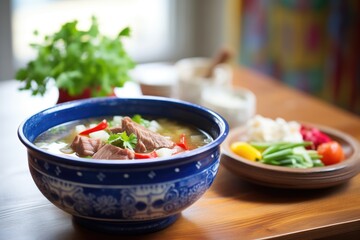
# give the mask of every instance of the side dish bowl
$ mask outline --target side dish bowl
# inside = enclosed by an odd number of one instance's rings
[[[271,187],[295,189],[314,189],[330,187],[346,182],[359,173],[360,169],[360,147],[359,142],[349,135],[335,129],[323,126],[313,125],[341,144],[345,153],[346,159],[337,164],[320,167],[316,167],[305,169],[293,168],[270,165],[245,159],[232,152],[230,148],[231,143],[238,141],[245,132],[244,127],[239,127],[231,130],[228,137],[222,145],[222,153],[221,164],[231,172],[246,180],[257,184]]]
[[[75,101],[57,105],[36,114],[26,120],[19,126],[18,135],[22,143],[27,147],[29,168],[34,182],[45,197],[56,206],[73,216],[75,221],[82,225],[98,230],[122,233],[140,233],[156,231],[165,228],[175,221],[183,210],[191,205],[200,198],[211,185],[217,173],[220,159],[220,144],[226,139],[229,129],[227,122],[219,115],[210,110],[197,105],[173,99],[158,97],[126,98],[109,97]],[[56,155],[39,148],[33,142],[35,138],[45,131],[57,125],[81,119],[115,115],[133,115],[138,114],[155,117],[164,117],[177,120],[197,127],[211,135],[214,141],[196,149],[170,157],[144,160],[102,160],[79,158],[63,155]]]

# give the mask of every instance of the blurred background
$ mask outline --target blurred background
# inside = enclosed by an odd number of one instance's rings
[[[271,76],[293,87],[341,107],[356,114],[360,114],[360,64],[359,59],[360,27],[360,1],[356,0],[150,0],[0,0],[0,80],[13,79],[16,70],[24,65],[36,55],[28,44],[39,40],[32,33],[37,29],[41,35],[49,34],[58,30],[63,23],[75,19],[79,20],[79,26],[86,26],[90,24],[92,14],[98,18],[100,29],[104,34],[115,35],[122,27],[131,26],[133,36],[124,42],[128,52],[137,63],[164,62],[175,62],[183,58],[196,57],[212,57],[221,48],[226,47],[233,52],[232,63],[243,65]]]

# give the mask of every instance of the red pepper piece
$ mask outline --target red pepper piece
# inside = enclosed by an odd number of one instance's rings
[[[153,158],[157,158],[158,156],[156,152],[157,151],[151,151],[153,152],[145,153],[136,153],[135,151],[135,159],[146,159]]]
[[[187,147],[186,137],[184,133],[183,132],[180,136],[180,137],[179,141],[176,145],[186,150],[189,150],[188,145]]]
[[[106,129],[108,126],[108,124],[105,118],[104,120],[102,120],[99,124],[94,127],[87,129],[79,133],[79,135],[87,135],[93,132],[94,132]]]

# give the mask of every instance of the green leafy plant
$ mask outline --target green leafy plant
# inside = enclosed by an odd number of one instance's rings
[[[130,28],[127,27],[121,30],[114,39],[104,36],[100,33],[98,23],[96,18],[92,16],[92,23],[90,27],[87,31],[82,31],[77,28],[77,20],[65,23],[58,32],[44,37],[43,43],[34,43],[29,45],[37,51],[37,57],[28,63],[26,67],[18,70],[16,74],[16,79],[25,83],[19,90],[30,90],[33,95],[43,95],[46,90],[46,86],[51,79],[54,79],[58,88],[67,91],[69,95],[73,96],[81,94],[86,89],[91,89],[91,96],[105,96],[111,94],[114,87],[122,87],[126,81],[130,81],[129,70],[134,68],[135,64],[124,49],[121,38],[130,36]],[[36,31],[34,34],[39,35]]]

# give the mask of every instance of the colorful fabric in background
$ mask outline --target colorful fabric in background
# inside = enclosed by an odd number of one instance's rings
[[[239,59],[240,63],[253,68],[277,78],[291,86],[319,97],[327,101],[360,115],[360,0],[242,0],[242,23]]]

